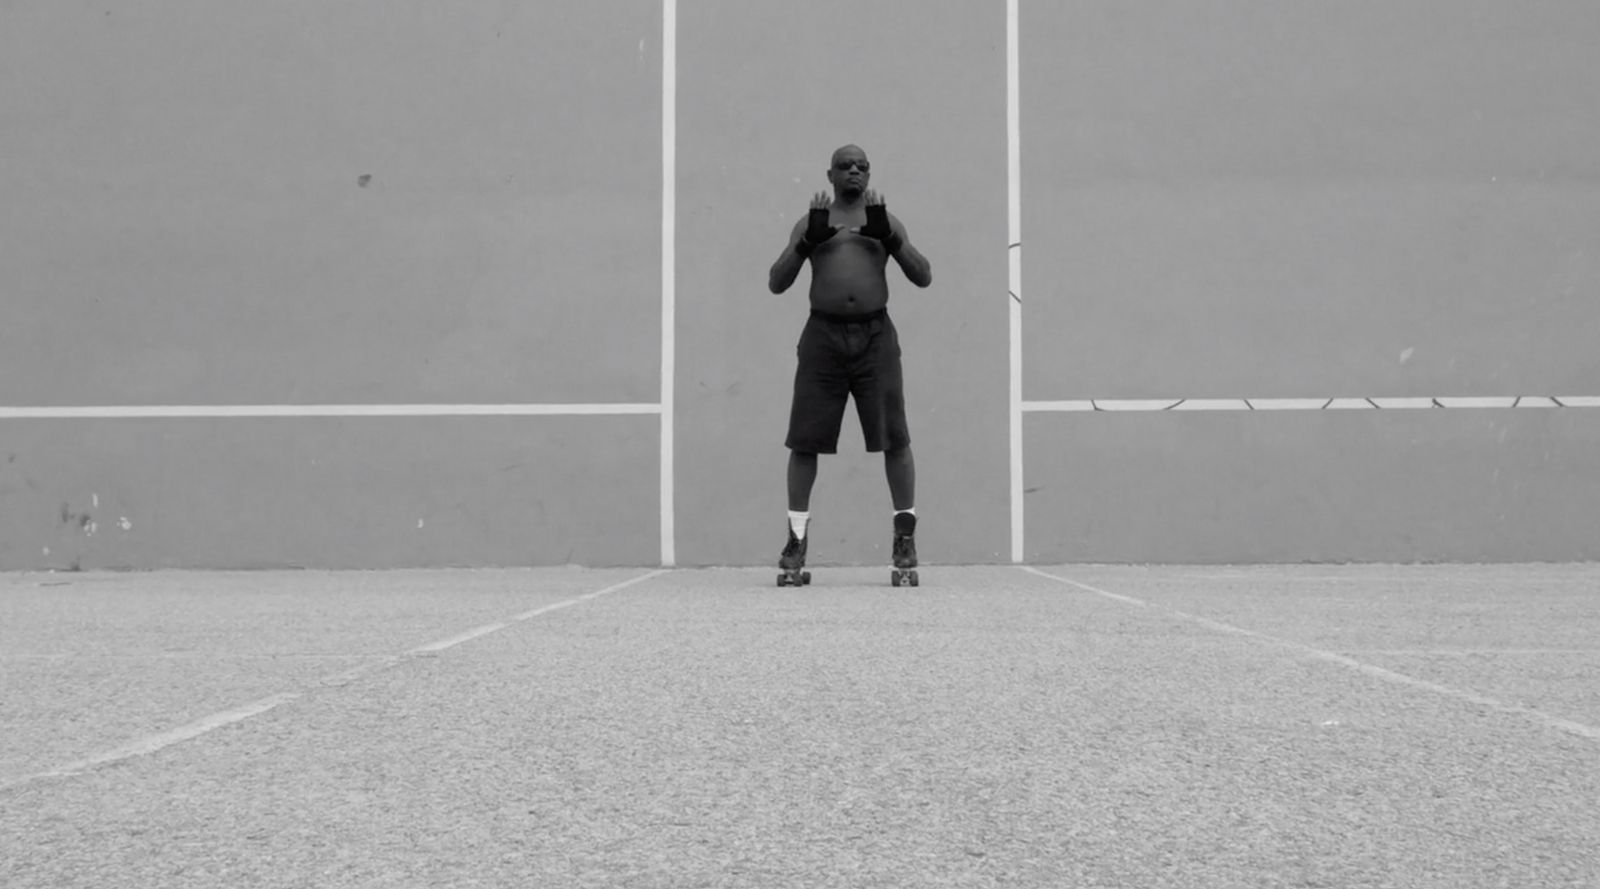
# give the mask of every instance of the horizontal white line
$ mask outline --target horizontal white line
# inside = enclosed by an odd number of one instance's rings
[[[1467,409],[1540,408],[1585,408],[1600,407],[1600,396],[1499,396],[1477,397],[1447,396],[1418,396],[1396,397],[1373,396],[1368,397],[1105,399],[1049,400],[1023,401],[1020,408],[1025,412],[1131,412],[1186,411],[1265,411]]]
[[[136,419],[140,418],[389,417],[617,415],[661,414],[661,405],[652,403],[548,403],[544,404],[426,404],[176,405],[74,406],[0,406],[0,419]]]
[[[1474,657],[1483,656],[1549,656],[1568,657],[1574,655],[1589,655],[1600,656],[1600,649],[1592,648],[1482,648],[1460,649],[1428,649],[1342,649],[1332,653],[1349,656],[1358,655],[1381,656]]]

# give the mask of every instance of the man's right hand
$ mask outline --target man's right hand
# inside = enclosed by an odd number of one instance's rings
[[[806,230],[797,248],[801,255],[808,255],[817,247],[835,235],[839,229],[828,224],[831,199],[826,192],[817,192],[811,202]]]

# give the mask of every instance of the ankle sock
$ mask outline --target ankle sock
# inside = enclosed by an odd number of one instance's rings
[[[809,521],[809,511],[798,511],[790,510],[788,513],[789,522],[791,530],[797,538],[802,539],[806,537],[807,528]]]

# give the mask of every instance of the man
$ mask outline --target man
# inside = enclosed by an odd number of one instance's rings
[[[835,454],[847,397],[854,397],[867,452],[882,452],[894,514],[893,560],[897,570],[915,567],[914,465],[903,397],[900,348],[895,327],[887,315],[887,263],[892,257],[910,282],[925,289],[932,282],[931,264],[910,242],[905,226],[888,211],[883,196],[868,188],[871,166],[863,149],[848,144],[834,152],[826,175],[834,193],[817,192],[806,217],[799,220],[769,274],[769,290],[780,295],[792,285],[807,260],[811,263],[810,314],[797,345],[797,365],[786,446],[790,451],[787,473],[789,538],[780,558],[780,569],[797,572],[805,563],[810,494],[817,475],[819,454]]]

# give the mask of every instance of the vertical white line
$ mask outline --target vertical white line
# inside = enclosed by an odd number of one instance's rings
[[[1024,506],[1022,376],[1022,284],[1020,131],[1019,0],[1007,0],[1007,121],[1008,161],[1008,229],[1009,379],[1010,495],[1011,560],[1017,564],[1024,560]]]
[[[660,561],[665,568],[675,566],[674,436],[675,354],[675,229],[676,217],[675,194],[676,168],[676,79],[677,17],[676,0],[663,0],[662,125],[662,239],[661,244],[662,282],[661,376],[660,511]]]

